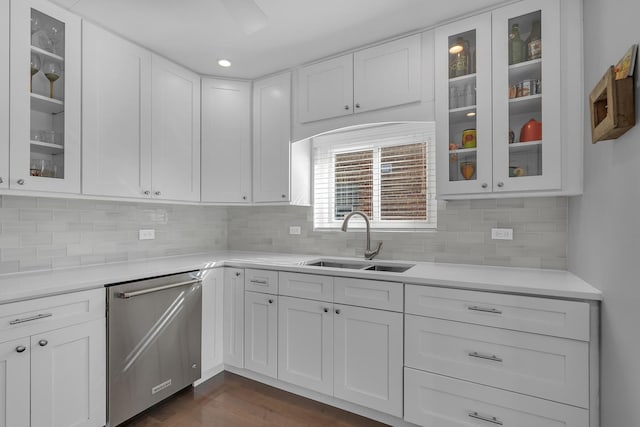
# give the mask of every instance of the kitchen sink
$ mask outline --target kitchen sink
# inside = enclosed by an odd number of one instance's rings
[[[364,261],[345,261],[333,259],[320,259],[307,262],[303,265],[312,266],[334,268],[375,271],[400,273],[404,272],[413,267],[415,264],[402,264],[380,263],[376,263]]]
[[[309,266],[328,267],[332,268],[355,269],[362,269],[371,265],[370,263],[362,262],[348,261],[326,260],[315,260],[304,264]]]

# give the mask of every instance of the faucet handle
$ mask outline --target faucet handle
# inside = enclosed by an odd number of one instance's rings
[[[376,249],[372,251],[370,250],[366,250],[365,253],[365,258],[369,260],[373,259],[374,257],[378,255],[382,247],[383,243],[382,241],[379,241]]]

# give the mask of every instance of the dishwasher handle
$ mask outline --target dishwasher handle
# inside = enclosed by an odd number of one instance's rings
[[[127,292],[121,292],[116,295],[120,298],[126,299],[151,293],[161,291],[178,287],[200,283],[202,279],[196,279],[194,280],[176,283],[145,289],[137,291]]]

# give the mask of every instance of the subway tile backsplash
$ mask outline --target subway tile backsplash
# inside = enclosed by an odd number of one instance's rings
[[[10,196],[0,196],[0,274],[23,271],[44,270],[228,249],[361,257],[364,249],[364,234],[358,231],[313,231],[312,208],[282,206],[222,207],[156,204]],[[378,259],[428,261],[558,269],[567,269],[567,198],[520,198],[514,199],[452,201],[439,203],[437,232],[374,232],[371,239],[385,241]],[[490,239],[490,230],[495,227],[514,228],[514,241],[495,241]],[[156,240],[138,240],[138,231],[141,227],[156,229]],[[298,236],[287,234],[291,225],[301,226],[302,234]]]
[[[34,270],[42,270],[201,252],[226,249],[228,245],[227,238],[228,221],[226,208],[198,206],[137,203],[8,196],[0,196],[0,274]],[[156,230],[156,240],[138,240],[138,230],[142,228],[152,228]]]
[[[438,209],[438,230],[422,232],[372,232],[372,241],[383,240],[384,244],[378,259],[427,261],[538,268],[567,269],[567,227],[568,205],[566,197],[550,197],[546,198],[528,198],[454,201],[441,202]],[[266,206],[249,208],[229,207],[229,248],[233,250],[251,250],[361,257],[364,250],[364,236],[362,232],[350,230],[346,233],[341,232],[313,231],[312,221],[313,213],[311,208]],[[514,241],[503,241],[491,240],[491,228],[513,228]],[[291,225],[302,226],[301,236],[287,234]]]

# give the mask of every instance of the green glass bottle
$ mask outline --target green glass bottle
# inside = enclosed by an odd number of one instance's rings
[[[524,42],[521,38],[519,30],[519,24],[515,23],[512,26],[511,32],[509,34],[509,65],[516,64],[522,62],[525,58],[526,50],[526,46]]]

